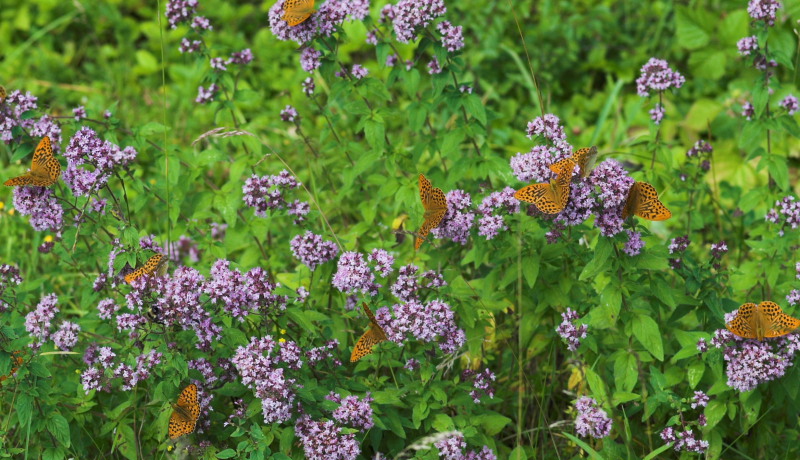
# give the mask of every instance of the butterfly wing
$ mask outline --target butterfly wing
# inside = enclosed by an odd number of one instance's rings
[[[180,393],[177,404],[173,405],[174,409],[170,418],[168,432],[170,439],[175,439],[179,437],[193,432],[200,413],[200,409],[197,396],[197,386],[194,384],[190,384]]]
[[[34,152],[31,168],[26,174],[7,180],[3,185],[10,186],[20,186],[31,185],[45,187],[51,186],[60,178],[61,168],[60,164],[53,154],[51,142],[49,137],[45,135],[39,143]]]
[[[438,227],[447,212],[447,205],[446,196],[440,188],[434,188],[428,179],[423,174],[419,174],[419,184],[420,196],[424,209],[424,220],[422,225],[418,232],[418,236],[415,241],[415,250],[418,250],[425,238],[430,232],[434,228]]]
[[[162,275],[161,270],[166,270],[166,261],[162,254],[155,254],[148,259],[143,266],[131,273],[125,276],[125,281],[129,283],[138,278],[146,274],[149,274],[159,270],[159,274]]]
[[[284,7],[284,13],[282,18],[289,26],[293,27],[305,21],[315,12],[314,5],[314,0],[285,0]]]
[[[553,172],[558,174],[561,169],[564,168],[568,161],[571,161],[580,167],[580,173],[581,177],[587,177],[594,163],[594,161],[597,155],[597,147],[594,146],[589,148],[582,148],[577,150],[568,158],[563,159],[550,165],[549,169]]]
[[[783,313],[779,305],[770,301],[764,301],[759,304],[759,310],[762,316],[764,326],[764,337],[778,337],[788,334],[800,326],[800,320]]]
[[[514,196],[518,200],[534,204],[541,212],[548,214],[556,214],[562,211],[568,202],[569,198],[572,174],[574,169],[575,163],[569,159],[558,161],[557,175],[556,179],[548,183],[540,183],[530,185],[516,191]]]
[[[377,344],[388,340],[384,330],[377,322],[373,314],[365,302],[363,306],[365,312],[370,320],[370,327],[359,339],[356,343],[351,354],[350,362],[355,362],[372,352],[372,347]]]
[[[756,334],[756,330],[754,322],[757,306],[753,303],[746,303],[740,306],[735,317],[731,321],[726,324],[726,328],[731,332],[736,335],[743,338],[753,339],[757,338]]]
[[[623,212],[622,216],[623,220],[632,214],[647,220],[656,221],[661,221],[671,218],[671,213],[658,198],[658,194],[655,188],[651,184],[643,182],[635,182],[629,192]]]
[[[4,86],[0,85],[0,104],[2,104],[5,102],[7,95],[6,88],[5,90]]]

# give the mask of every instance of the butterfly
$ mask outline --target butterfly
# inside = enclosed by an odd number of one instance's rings
[[[54,157],[51,142],[49,137],[45,135],[39,143],[34,152],[31,168],[28,172],[20,176],[7,180],[3,185],[10,186],[20,186],[31,185],[45,187],[51,186],[60,178],[61,166],[58,160]]]
[[[0,85],[0,104],[4,103],[6,99],[7,95],[7,94],[6,90],[4,86]]]
[[[662,204],[658,198],[658,194],[654,187],[648,183],[642,182],[635,182],[629,190],[625,205],[622,211],[622,219],[625,220],[629,216],[633,214],[644,219],[655,221],[662,221],[671,218],[671,212]]]
[[[146,274],[150,274],[157,271],[158,276],[162,276],[166,273],[167,265],[167,261],[162,254],[155,254],[148,259],[143,266],[128,274],[124,278],[127,283],[130,283],[134,280]]]
[[[768,338],[784,336],[800,326],[800,320],[783,313],[779,305],[770,301],[765,301],[757,305],[753,303],[746,303],[739,308],[735,318],[725,325],[729,331],[738,336],[744,338],[762,340],[766,337]]]
[[[314,8],[314,0],[285,0],[283,9],[284,11],[282,18],[290,26],[295,26],[305,21],[316,11]]]
[[[419,186],[420,196],[424,209],[424,221],[421,227],[417,233],[418,235],[415,241],[415,250],[418,250],[430,231],[438,226],[447,212],[447,202],[444,192],[439,188],[433,188],[431,183],[423,174],[419,174]]]
[[[173,412],[170,417],[168,432],[170,439],[175,439],[181,436],[192,433],[195,429],[196,423],[200,413],[200,408],[197,394],[198,392],[196,384],[190,384],[182,390],[178,398],[177,404],[172,404]]]
[[[384,330],[377,322],[375,317],[365,302],[362,305],[365,312],[370,320],[370,327],[359,339],[356,343],[351,354],[350,362],[355,362],[372,352],[372,347],[377,344],[388,340]]]
[[[558,174],[560,170],[564,167],[565,162],[572,161],[580,167],[580,177],[587,177],[592,168],[598,152],[596,145],[589,148],[582,148],[575,151],[573,153],[570,157],[563,159],[549,166],[551,171]]]
[[[12,352],[12,359],[11,357],[12,364],[12,368],[8,375],[0,376],[0,382],[2,382],[14,375],[23,362],[22,354],[24,353],[20,350]]]
[[[566,159],[559,162],[561,164],[556,172],[558,177],[548,183],[540,183],[529,185],[520,189],[515,192],[514,197],[518,200],[534,204],[541,212],[548,214],[556,214],[562,211],[565,207],[569,199],[572,174],[576,163],[570,159]]]

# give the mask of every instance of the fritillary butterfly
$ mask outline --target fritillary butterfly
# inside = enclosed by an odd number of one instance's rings
[[[589,148],[582,148],[575,151],[573,153],[570,157],[561,160],[553,164],[549,167],[553,172],[558,174],[563,167],[565,162],[571,160],[580,167],[580,177],[587,177],[593,166],[598,152],[596,145]]]
[[[196,423],[200,413],[200,407],[198,401],[198,392],[196,384],[190,384],[182,390],[178,398],[177,404],[172,404],[173,412],[170,418],[168,432],[170,439],[175,439],[181,436],[192,433],[195,429]]]
[[[372,347],[377,344],[388,340],[384,330],[377,322],[375,317],[365,302],[362,306],[370,321],[370,327],[359,339],[356,343],[351,354],[350,362],[355,362],[367,355],[372,353]]]
[[[54,157],[51,142],[49,137],[45,135],[39,143],[34,152],[31,168],[28,172],[20,176],[7,180],[3,185],[10,186],[24,186],[31,185],[45,187],[51,186],[60,178],[61,166],[58,160]]]
[[[448,209],[445,195],[440,188],[434,188],[429,180],[423,174],[419,174],[419,188],[420,196],[424,209],[424,220],[422,225],[417,234],[418,235],[415,241],[415,250],[418,250],[428,234],[440,224]]]
[[[5,90],[4,86],[0,85],[0,104],[2,104],[5,102],[7,95],[6,88]]]
[[[765,301],[757,305],[753,303],[746,303],[739,307],[736,316],[725,326],[729,331],[738,336],[744,338],[762,340],[766,337],[771,338],[786,335],[800,326],[800,320],[785,314],[777,303]]]
[[[138,278],[146,274],[150,274],[158,270],[158,275],[162,276],[166,273],[167,265],[167,261],[162,254],[155,254],[148,259],[143,266],[125,276],[125,281],[129,283]]]
[[[622,219],[624,220],[631,215],[635,215],[644,219],[654,221],[661,221],[671,218],[671,213],[658,198],[658,194],[654,187],[648,183],[642,182],[635,182],[629,190],[626,202],[622,212]]]
[[[314,8],[314,0],[285,0],[283,9],[284,11],[282,18],[290,26],[295,26],[305,21],[316,11]]]
[[[534,204],[541,212],[548,214],[556,214],[561,212],[566,206],[569,200],[571,185],[572,174],[576,163],[570,159],[565,159],[558,163],[561,163],[557,171],[557,177],[548,183],[539,183],[526,186],[521,189],[517,190],[514,196],[518,200]]]

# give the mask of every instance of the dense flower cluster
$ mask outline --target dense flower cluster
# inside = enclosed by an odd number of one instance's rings
[[[494,396],[495,391],[491,383],[496,380],[496,375],[487,368],[480,372],[476,372],[466,368],[462,373],[462,379],[466,380],[472,378],[473,380],[473,389],[469,392],[475,404],[480,404],[480,398],[485,395],[492,399]]]
[[[750,0],[747,9],[748,13],[752,19],[763,21],[769,26],[773,26],[776,19],[776,13],[779,8],[781,8],[781,4],[775,0]]]
[[[779,104],[782,107],[787,110],[788,114],[792,115],[798,111],[798,99],[794,96],[790,94],[783,99]]]
[[[553,147],[538,145],[532,148],[528,153],[519,153],[510,159],[510,165],[514,174],[520,182],[544,182],[550,180],[553,174],[549,166],[566,156],[565,154]]]
[[[283,170],[277,175],[264,176],[259,177],[255,174],[247,179],[243,187],[244,199],[245,204],[255,209],[255,214],[261,217],[265,217],[268,210],[278,210],[286,208],[288,206],[284,196],[284,192],[291,189],[298,188],[300,184],[287,170]]]
[[[751,36],[740,39],[737,43],[737,48],[739,53],[744,56],[747,56],[759,49],[758,45],[758,41],[756,36]]]
[[[445,353],[453,353],[466,343],[465,332],[456,325],[454,312],[448,304],[437,299],[424,304],[415,300],[393,306],[391,311],[386,307],[382,307],[375,312],[376,319],[383,328],[389,340],[401,345],[410,336],[411,340],[426,343],[437,341],[440,349]]]
[[[645,244],[641,237],[641,232],[636,232],[629,230],[625,230],[628,236],[628,240],[624,246],[623,250],[627,255],[632,256],[638,255],[641,251]]]
[[[312,72],[318,68],[321,64],[321,59],[322,53],[312,47],[304,47],[300,54],[300,61],[302,69],[308,72]]]
[[[13,203],[16,210],[21,215],[31,215],[30,224],[35,231],[42,231],[50,229],[57,231],[61,229],[63,225],[63,208],[56,198],[53,189],[49,188],[29,186],[15,187],[13,194]]]
[[[75,196],[86,196],[95,193],[106,185],[111,176],[120,168],[128,167],[136,158],[138,152],[131,146],[122,148],[108,141],[101,140],[95,131],[87,127],[81,127],[70,140],[64,154],[67,161],[67,167],[63,175],[65,183],[69,186]]]
[[[354,251],[349,251],[342,254],[338,262],[337,271],[333,277],[332,284],[340,291],[347,294],[353,294],[359,291],[367,295],[374,296],[377,292],[377,288],[381,286],[376,284],[374,276],[362,254]]]
[[[394,257],[385,250],[381,249],[375,249],[368,255],[368,260],[375,263],[375,269],[382,277],[386,277],[393,272],[393,265],[395,261]]]
[[[399,0],[395,5],[388,4],[381,11],[381,21],[391,20],[394,32],[398,41],[402,43],[408,43],[416,39],[419,29],[426,27],[430,24],[437,18],[445,14],[446,8],[443,0]]]
[[[780,224],[781,228],[779,232],[779,236],[784,236],[786,228],[797,229],[800,224],[800,201],[796,201],[795,196],[789,195],[775,202],[776,207],[769,210],[765,217],[765,221],[775,224]]]
[[[561,324],[556,328],[556,332],[567,342],[569,351],[576,351],[580,345],[580,341],[587,336],[588,327],[585,323],[577,327],[572,323],[580,318],[579,314],[568,307],[565,312],[561,314],[562,318]]]
[[[341,404],[338,408],[333,411],[332,416],[340,424],[363,430],[368,430],[374,426],[373,417],[373,410],[370,404],[373,400],[368,391],[364,398],[360,400],[357,396],[351,395],[343,398],[332,391],[325,399]]]
[[[303,448],[305,457],[310,460],[355,460],[360,453],[360,445],[354,433],[346,434],[341,433],[342,429],[332,421],[314,421],[307,415],[302,415],[295,424],[295,434]]]
[[[37,351],[51,336],[52,323],[57,313],[59,313],[59,309],[56,305],[58,300],[56,294],[49,294],[41,299],[34,311],[27,314],[25,318],[25,329],[35,341],[28,346]]]
[[[464,40],[462,30],[462,26],[454,26],[448,21],[442,21],[437,25],[437,29],[442,36],[441,38],[442,46],[450,52],[453,52],[462,49],[464,46]]]
[[[61,128],[50,115],[43,115],[39,118],[31,117],[29,113],[38,109],[37,97],[28,92],[24,94],[17,89],[9,93],[4,103],[0,105],[0,140],[8,143],[14,140],[20,140],[20,132],[26,132],[36,138],[46,136],[50,137],[54,151],[59,153],[61,140]],[[15,127],[23,128],[20,130],[14,130]]]
[[[462,190],[457,189],[447,192],[446,197],[448,209],[438,228],[433,229],[432,233],[436,238],[445,239],[449,239],[457,243],[465,245],[469,236],[469,233],[474,223],[475,217],[475,213],[470,210],[472,203],[470,195]]]
[[[560,118],[552,114],[545,114],[544,116],[538,117],[528,122],[526,131],[529,138],[536,136],[542,137],[548,141],[559,151],[566,155],[570,154],[572,150],[572,146],[567,142],[564,128],[561,124]]]
[[[501,213],[512,214],[518,213],[520,209],[520,202],[514,197],[515,189],[506,186],[501,192],[493,192],[483,199],[482,203],[478,207],[478,211],[482,216],[478,222],[478,234],[490,240],[497,236],[500,231],[508,230],[503,215],[493,215],[494,211],[499,209]]]
[[[677,432],[671,427],[666,427],[660,434],[661,438],[668,443],[675,443],[673,447],[675,451],[682,451],[698,453],[703,453],[708,449],[709,441],[697,440],[692,430],[688,429],[682,432]]]
[[[338,248],[335,243],[323,240],[322,236],[315,234],[308,230],[302,235],[297,235],[291,240],[290,245],[293,256],[298,259],[312,271],[318,266],[334,258],[338,252]]]
[[[277,0],[268,12],[270,28],[275,37],[282,41],[292,40],[301,45],[312,40],[317,37],[329,37],[346,18],[358,20],[364,19],[369,14],[369,0],[326,0],[306,21],[291,27],[283,18],[285,0]]]
[[[484,446],[479,452],[472,451],[464,452],[467,446],[464,437],[461,433],[457,433],[437,441],[434,445],[439,451],[439,458],[445,460],[497,460],[497,456],[494,453],[488,446]]]
[[[641,69],[641,76],[636,80],[637,92],[641,97],[649,97],[651,91],[658,92],[663,92],[670,88],[679,88],[685,83],[685,78],[679,73],[671,69],[667,61],[655,58],[651,58]]]
[[[612,426],[612,420],[608,417],[606,412],[598,406],[597,402],[592,398],[584,396],[578,399],[575,404],[578,414],[575,420],[575,425],[576,431],[581,437],[591,436],[597,439],[605,438],[610,434]]]
[[[206,89],[201,86],[198,87],[198,95],[194,102],[204,104],[213,101],[216,94],[219,90],[219,86],[213,83]]]
[[[418,275],[419,267],[411,264],[400,267],[397,278],[390,288],[393,295],[403,302],[420,299],[417,293],[423,287],[434,289],[448,285],[440,274],[434,271],[430,270]]]
[[[227,313],[242,323],[249,313],[257,313],[266,314],[272,311],[285,309],[288,298],[276,295],[272,293],[280,285],[270,282],[268,273],[262,267],[256,267],[243,274],[237,269],[231,270],[229,261],[222,259],[218,259],[211,268],[211,279],[206,281],[203,286],[203,290],[208,296],[212,304],[221,304]]]
[[[198,0],[170,0],[166,6],[166,13],[165,13],[171,28],[175,29],[179,23],[189,22],[195,14],[199,3]]]
[[[286,106],[280,113],[280,117],[282,121],[287,122],[294,123],[299,120],[299,116],[297,111],[294,107],[290,105],[286,105]]]

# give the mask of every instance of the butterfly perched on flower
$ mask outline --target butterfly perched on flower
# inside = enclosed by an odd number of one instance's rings
[[[735,317],[726,324],[726,328],[735,335],[744,338],[762,340],[766,338],[780,337],[791,332],[800,326],[800,320],[785,314],[777,303],[769,301],[764,301],[757,305],[753,303],[746,303],[740,306]]]
[[[20,176],[7,180],[3,185],[10,186],[34,186],[47,187],[56,183],[61,173],[61,166],[58,160],[54,157],[51,142],[49,137],[45,136],[40,141],[34,152],[31,168],[28,172]]]
[[[635,182],[629,190],[625,204],[622,213],[622,219],[624,220],[631,215],[635,215],[644,219],[654,221],[661,221],[671,218],[671,213],[658,198],[658,194],[654,187],[648,183],[642,182]]]
[[[287,22],[288,25],[293,27],[305,21],[316,11],[314,8],[314,0],[285,0],[283,9],[284,13],[282,19]]]
[[[377,344],[388,340],[385,332],[382,327],[378,324],[376,318],[365,302],[362,306],[370,321],[370,327],[359,339],[354,346],[351,356],[350,361],[355,362],[372,352],[372,347]]]
[[[548,214],[556,214],[561,212],[566,206],[569,200],[571,185],[572,174],[576,163],[570,159],[565,159],[560,161],[560,165],[556,172],[556,178],[548,182],[529,185],[520,189],[515,192],[514,197],[518,200],[534,204],[541,212]]]
[[[429,180],[423,174],[419,174],[419,188],[420,196],[424,209],[424,220],[422,225],[417,233],[417,237],[415,241],[415,250],[418,250],[425,239],[432,229],[438,227],[447,212],[447,202],[444,192],[439,188],[434,188]]]
[[[200,408],[198,400],[198,390],[196,384],[190,384],[182,390],[178,398],[177,404],[172,404],[173,412],[170,417],[168,430],[169,438],[174,440],[179,437],[193,432],[200,414]]]
[[[150,274],[156,272],[159,276],[163,276],[166,272],[167,268],[167,260],[163,254],[155,254],[148,259],[143,266],[128,274],[124,278],[127,283],[130,283],[134,280],[146,274]]]
[[[561,160],[549,166],[550,170],[555,173],[558,174],[560,170],[564,167],[565,162],[571,161],[578,165],[580,169],[579,171],[580,177],[587,177],[590,173],[598,152],[596,145],[589,148],[582,148],[574,151],[570,157]]]

